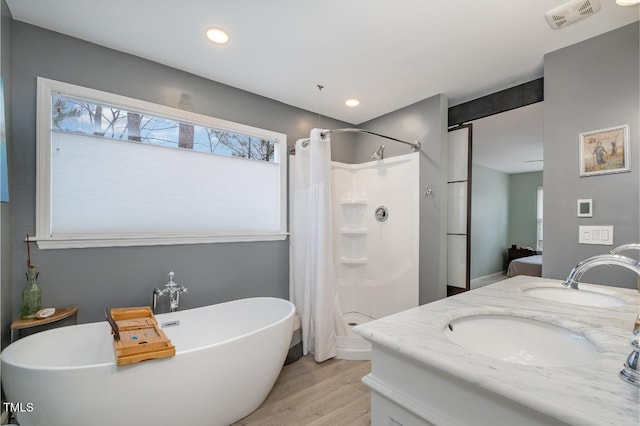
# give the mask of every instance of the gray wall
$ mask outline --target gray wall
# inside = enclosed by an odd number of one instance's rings
[[[505,270],[505,253],[508,246],[509,180],[509,175],[474,163],[472,167],[471,226],[471,279],[482,277],[500,272]]]
[[[510,246],[514,244],[518,246],[536,248],[537,242],[537,188],[543,185],[543,173],[541,172],[534,172],[513,174],[509,175],[510,184],[509,195],[508,241]],[[553,215],[550,220],[554,220]]]
[[[446,297],[446,193],[439,188],[446,188],[447,140],[447,99],[442,95],[437,95],[362,124],[362,128],[408,141],[419,140],[422,144],[420,152],[420,232],[419,303],[423,304]],[[386,144],[385,158],[412,152],[409,146],[366,135],[358,135],[354,158],[355,163],[370,161],[370,153],[381,144]],[[426,184],[435,189],[431,196],[425,197],[422,193]]]
[[[12,28],[13,119],[11,201],[12,222],[11,227],[13,305],[14,315],[19,307],[20,291],[24,283],[25,261],[25,234],[33,235],[35,231],[36,125],[36,77],[40,76],[174,107],[183,93],[190,97],[195,112],[287,134],[289,144],[302,137],[308,137],[310,129],[318,125],[318,115],[130,55],[105,48],[14,20]],[[189,293],[181,299],[181,306],[188,308],[244,297],[265,295],[288,298],[288,241],[275,242],[231,243],[144,247],[48,250],[32,250],[32,259],[40,272],[43,306],[79,305],[78,322],[102,321],[104,307],[149,305],[152,288],[165,284],[169,270],[175,271],[177,282],[189,287]],[[333,159],[352,163],[353,147],[348,139],[343,143],[334,143]],[[321,126],[333,128],[348,126],[342,122],[322,117]]]
[[[640,190],[639,186],[640,172],[640,60],[639,23],[635,22],[622,28],[545,55],[544,62],[545,87],[544,128],[544,245],[543,276],[562,280],[578,261],[597,254],[608,252],[610,246],[588,245],[578,244],[578,225],[614,225],[614,245],[640,241]],[[578,178],[578,133],[630,123],[631,172]],[[586,282],[621,285],[631,288],[637,286],[634,274],[620,268],[600,267],[589,272],[583,277]],[[577,198],[593,198],[593,218],[576,218],[576,202]]]
[[[8,326],[12,320],[12,288],[11,273],[12,269],[11,260],[11,215],[9,203],[0,203],[0,309],[1,339],[1,349],[9,343],[10,337]],[[1,1],[0,43],[0,73],[4,83],[5,111],[5,133],[8,141],[12,139],[11,132],[11,110],[9,106],[11,102],[11,77],[10,68],[11,46],[11,14],[5,0]],[[10,163],[11,150],[8,145],[8,162]]]

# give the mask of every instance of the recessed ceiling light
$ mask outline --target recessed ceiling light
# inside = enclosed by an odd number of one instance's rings
[[[348,99],[345,101],[345,105],[349,107],[355,107],[359,105],[360,104],[359,100],[355,99]]]
[[[223,30],[219,28],[209,28],[206,32],[206,37],[212,42],[216,44],[225,44],[229,42],[229,35]]]
[[[640,0],[616,0],[616,2],[618,5],[625,6],[630,6],[635,5],[640,3]]]

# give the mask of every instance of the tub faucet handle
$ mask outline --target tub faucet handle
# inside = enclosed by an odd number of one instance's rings
[[[175,273],[172,271],[168,273],[169,278],[169,282],[165,285],[170,287],[172,286],[175,286],[176,284],[173,279],[174,279]]]

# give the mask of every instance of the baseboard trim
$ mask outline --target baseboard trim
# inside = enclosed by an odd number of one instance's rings
[[[493,280],[506,275],[504,271],[499,271],[499,272],[476,278],[470,280],[470,285],[471,289],[477,288],[478,284],[488,280]]]

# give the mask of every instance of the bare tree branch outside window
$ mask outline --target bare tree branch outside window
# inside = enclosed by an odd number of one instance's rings
[[[275,141],[189,123],[180,122],[173,119],[145,114],[138,112],[61,96],[54,96],[53,101],[52,118],[53,130],[100,136],[110,138],[197,151],[270,162],[275,162]]]

